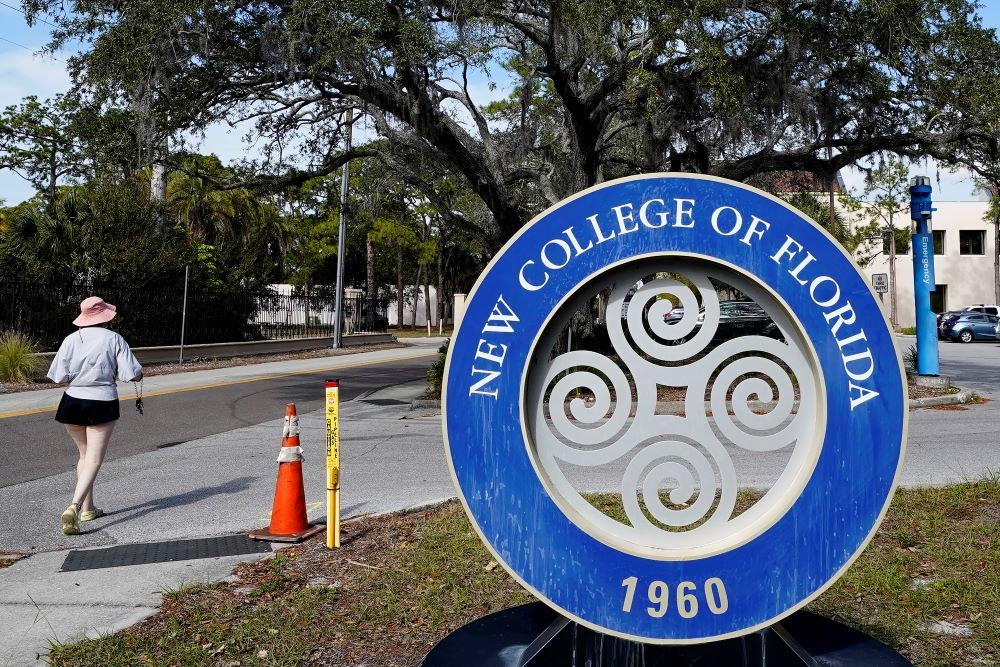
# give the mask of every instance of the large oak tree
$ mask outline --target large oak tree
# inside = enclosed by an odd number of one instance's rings
[[[347,159],[376,156],[458,223],[474,230],[493,246],[503,241],[539,210],[571,192],[612,177],[655,170],[704,172],[741,180],[772,170],[805,170],[825,179],[865,156],[887,151],[910,157],[933,156],[948,162],[996,156],[997,142],[991,123],[999,112],[1000,48],[994,33],[982,27],[970,0],[396,0],[74,0],[25,0],[25,10],[62,25],[53,40],[82,39],[88,46],[71,64],[78,92],[106,106],[140,111],[150,143],[217,122],[249,122],[263,159],[245,166],[243,181],[228,186],[284,187],[335,171]],[[491,212],[487,219],[469,220],[442,201],[432,184],[445,175],[460,178]],[[388,142],[344,151],[344,112],[351,107]],[[473,93],[483,78],[513,78],[517,86],[509,99],[487,105]]]

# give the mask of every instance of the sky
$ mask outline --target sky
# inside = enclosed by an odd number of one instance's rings
[[[40,23],[28,28],[20,11],[20,0],[0,0],[0,109],[18,103],[29,94],[44,99],[67,90],[70,84],[65,61],[66,53],[56,53],[55,57],[38,55],[38,51],[47,43],[51,26]],[[911,173],[930,175],[935,191],[935,198],[941,201],[958,201],[978,198],[971,177],[967,172],[952,173],[931,163],[912,166]],[[254,156],[253,148],[244,144],[243,131],[220,124],[209,128],[197,149],[204,153],[214,153],[226,162]],[[10,170],[1,170],[0,175],[0,201],[8,206],[33,196],[33,188]],[[979,12],[988,27],[1000,28],[1000,0],[985,0]],[[500,85],[493,91],[488,90],[486,81],[477,79],[474,83],[474,97],[479,104],[506,95],[507,91]],[[842,174],[848,187],[858,189],[862,188],[862,175],[857,170],[848,170]]]

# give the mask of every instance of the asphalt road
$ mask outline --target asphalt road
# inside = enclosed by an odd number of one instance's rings
[[[961,388],[974,390],[980,393],[997,391],[1000,386],[1000,342],[976,342],[967,344],[939,341],[939,355],[942,374],[951,376],[953,383]],[[916,343],[916,338],[900,339],[904,351]]]
[[[144,399],[145,415],[139,416],[128,399],[121,403],[122,416],[114,432],[108,457],[108,461],[173,447],[186,442],[283,417],[286,403],[295,402],[299,415],[322,408],[324,380],[329,379],[329,371],[230,384],[217,387],[178,392]],[[54,421],[52,412],[0,419],[0,451],[4,452],[4,460],[0,470],[0,488],[65,472],[76,467],[77,453],[63,426]],[[340,370],[337,374],[341,382],[341,400],[347,401],[380,388],[425,378],[431,358],[389,363]],[[122,398],[130,397],[131,387],[119,387]]]

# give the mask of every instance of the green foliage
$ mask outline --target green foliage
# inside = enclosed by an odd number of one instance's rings
[[[52,45],[84,44],[74,63],[75,92],[119,110],[141,109],[157,135],[195,132],[215,123],[252,121],[248,136],[264,157],[241,170],[250,182],[277,192],[335,173],[346,157],[376,157],[447,216],[495,250],[537,212],[570,193],[617,176],[656,171],[692,171],[745,180],[763,172],[803,171],[824,175],[885,151],[912,158],[931,155],[945,162],[980,163],[997,155],[1000,103],[1000,41],[982,25],[975,0],[831,1],[817,4],[783,0],[749,3],[732,0],[581,0],[577,2],[499,3],[477,0],[454,3],[290,0],[286,2],[186,2],[33,0],[25,5],[29,15],[59,24]],[[344,111],[360,109],[385,141],[345,152]],[[478,199],[487,216],[445,206],[437,187],[443,177],[455,178]],[[516,80],[509,99],[483,107],[476,97],[477,79],[493,80],[502,67]]]
[[[850,229],[849,225],[835,208],[831,213],[830,207],[812,194],[807,192],[798,192],[788,198],[788,202],[824,227],[848,252],[852,252],[857,247],[857,242]]]
[[[861,266],[866,266],[883,253],[884,238],[889,235],[893,236],[897,253],[906,253],[910,240],[909,219],[907,215],[909,200],[909,169],[905,163],[890,156],[885,158],[873,169],[866,173],[864,189],[860,193],[848,192],[841,195],[840,202],[859,222],[853,233],[854,247],[850,248]]]
[[[38,358],[34,356],[38,351],[37,346],[26,336],[15,331],[7,331],[0,334],[0,381],[25,383],[34,379],[39,366]]]
[[[904,366],[907,370],[916,371],[918,367],[918,352],[915,346],[911,345],[903,355]],[[915,335],[916,331],[915,327],[910,327],[903,330],[903,334]],[[912,334],[907,332],[912,331]]]
[[[176,280],[183,272],[183,266],[193,260],[193,249],[182,229],[170,221],[169,213],[163,206],[151,201],[138,184],[130,182],[121,185],[100,181],[87,186],[61,188],[51,206],[35,199],[19,206],[10,218],[8,229],[0,237],[0,280],[35,282],[77,282],[81,281],[126,283],[138,287]]]
[[[58,94],[53,100],[40,101],[34,96],[26,97],[20,105],[10,105],[0,113],[0,170],[8,169],[25,179],[37,190],[45,193],[50,201],[55,198],[57,185],[62,178],[82,175],[84,168],[84,157],[74,138],[73,115],[75,108],[68,98]]]
[[[250,286],[280,281],[284,257],[298,239],[299,231],[292,220],[282,215],[271,201],[244,188],[221,188],[235,177],[231,169],[226,168],[216,156],[190,155],[181,160],[181,169],[170,173],[167,184],[167,204],[171,213],[201,249],[195,275],[196,281],[209,286]]]
[[[436,398],[440,398],[444,377],[444,372],[450,344],[450,338],[439,347],[439,355],[432,363],[427,372],[428,380],[428,394]]]

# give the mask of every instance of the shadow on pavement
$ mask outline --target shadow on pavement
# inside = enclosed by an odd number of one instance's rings
[[[257,479],[253,477],[239,477],[219,485],[207,487],[165,497],[129,507],[120,509],[105,515],[109,516],[115,516],[132,512],[136,512],[127,516],[123,516],[89,532],[98,532],[127,521],[131,521],[150,513],[160,510],[191,504],[214,496],[238,493],[249,489],[251,483]]]

